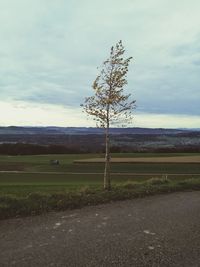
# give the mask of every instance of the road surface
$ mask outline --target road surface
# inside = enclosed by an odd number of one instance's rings
[[[159,195],[145,198],[107,204],[94,207],[88,207],[78,210],[55,213],[51,213],[39,216],[6,220],[0,221],[0,266],[38,267],[55,266],[83,267],[112,266],[128,266],[133,267],[142,266],[159,266],[163,267],[168,266],[195,267],[200,266],[200,191],[192,192],[176,193],[165,195]]]

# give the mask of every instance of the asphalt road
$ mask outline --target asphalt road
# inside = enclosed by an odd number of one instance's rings
[[[93,207],[87,207],[80,210],[76,210],[56,213],[51,213],[40,216],[6,220],[0,221],[0,266],[25,266],[29,267],[64,266],[88,267],[105,266],[129,266],[133,267],[142,266],[174,266],[189,267],[200,266],[200,192],[195,192],[175,193],[166,195],[162,195],[127,201],[119,202]]]

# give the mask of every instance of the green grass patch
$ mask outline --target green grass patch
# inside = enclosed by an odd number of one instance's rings
[[[62,210],[81,207],[87,205],[95,205],[101,203],[105,203],[116,200],[120,200],[144,196],[157,193],[177,191],[180,190],[200,189],[200,168],[199,164],[162,163],[129,163],[111,164],[111,177],[113,188],[110,192],[102,190],[104,164],[100,163],[84,164],[74,164],[73,160],[102,157],[104,155],[90,154],[77,154],[75,155],[50,155],[28,156],[0,156],[0,170],[17,171],[24,171],[27,173],[7,172],[0,172],[0,218],[2,219],[11,217],[33,215],[53,210]],[[155,157],[178,156],[187,156],[196,154],[180,153],[121,153],[111,155],[114,157]],[[55,166],[49,165],[51,159],[58,159],[61,165]]]
[[[17,156],[0,156],[0,171],[14,171],[37,172],[56,172],[60,173],[65,172],[88,173],[99,173],[103,172],[104,168],[104,163],[73,164],[74,160],[94,158],[103,157],[103,154],[68,154],[66,155],[51,155]],[[175,163],[171,164],[167,163],[125,163],[115,164],[111,164],[111,171],[114,173],[120,172],[127,173],[131,172],[138,173],[144,172],[148,173],[153,172],[160,173],[158,172],[167,173],[200,173],[200,168],[199,164],[190,164],[192,163],[185,164]],[[128,157],[126,158],[153,157],[189,156],[200,155],[197,153],[135,153],[119,153],[115,154],[112,154],[112,157],[117,158],[121,158]],[[51,165],[49,161],[53,159],[58,159],[61,165],[55,166]],[[2,175],[0,177],[0,184],[1,180]]]
[[[189,190],[200,190],[200,178],[193,178],[180,181],[181,180],[171,180],[165,177],[161,178],[154,178],[144,181],[139,182],[135,181],[127,181],[123,183],[114,185],[111,191],[104,191],[101,186],[91,186],[85,185],[79,188],[71,188],[63,186],[46,186],[42,187],[34,186],[21,186],[15,187],[16,191],[9,191],[8,188],[4,191],[0,191],[0,219],[22,216],[35,215],[50,211],[59,211],[69,209],[80,208],[84,206],[100,204],[118,200],[122,200],[136,198],[161,193]],[[19,193],[21,189],[21,195]]]

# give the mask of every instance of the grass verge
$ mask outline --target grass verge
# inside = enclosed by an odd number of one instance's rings
[[[50,211],[59,211],[69,209],[80,208],[84,206],[101,204],[113,201],[130,199],[152,195],[160,193],[166,193],[178,191],[195,190],[200,190],[200,178],[193,178],[180,181],[172,180],[165,178],[154,178],[140,182],[136,182],[130,181],[113,186],[110,192],[102,190],[104,189],[85,186],[76,190],[70,190],[62,192],[37,192],[37,191],[28,193],[26,196],[18,196],[10,194],[0,194],[0,219],[4,219],[14,217],[34,215]]]

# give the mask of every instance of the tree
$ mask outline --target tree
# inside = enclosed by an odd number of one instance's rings
[[[113,47],[111,47],[110,55],[108,59],[103,62],[102,69],[100,73],[95,80],[92,87],[94,91],[94,95],[86,98],[84,104],[82,104],[84,111],[89,115],[93,117],[96,122],[98,127],[101,127],[105,129],[105,160],[104,183],[104,189],[111,190],[110,167],[110,124],[116,124],[118,125],[122,123],[126,125],[126,124],[132,120],[132,113],[135,106],[135,100],[129,101],[130,94],[124,94],[124,87],[127,83],[126,78],[130,61],[133,57],[123,58],[125,50],[121,40]]]

